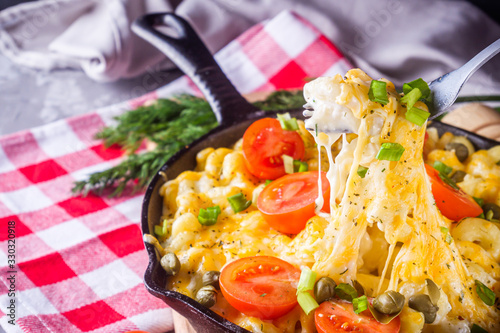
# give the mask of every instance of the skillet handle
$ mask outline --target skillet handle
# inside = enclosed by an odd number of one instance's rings
[[[187,75],[192,79],[207,99],[220,125],[231,125],[246,119],[250,114],[258,109],[244,99],[235,88],[222,71],[200,38],[186,20],[172,13],[149,14],[137,19],[132,25],[132,30],[138,35],[156,47],[165,54]],[[173,33],[166,34],[159,31],[156,27],[168,27]]]

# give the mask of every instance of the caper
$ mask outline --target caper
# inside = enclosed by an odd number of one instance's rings
[[[454,172],[450,178],[456,183],[458,183],[462,182],[467,174],[466,173],[466,172],[460,170],[456,170],[458,171]]]
[[[467,147],[464,144],[456,142],[451,142],[447,144],[446,143],[445,150],[452,151],[454,150],[456,156],[460,162],[464,162],[468,157],[469,155],[469,151]]]
[[[208,271],[203,274],[202,279],[203,286],[210,285],[212,285],[215,289],[220,290],[219,281],[220,272],[216,271]]]
[[[405,296],[393,290],[390,290],[376,297],[373,302],[373,305],[376,310],[384,314],[390,315],[398,313],[402,310],[405,302]]]
[[[173,275],[173,276],[177,275],[180,270],[181,266],[180,262],[176,255],[172,252],[167,252],[161,259],[160,263],[162,267],[168,275]]]
[[[497,205],[493,203],[485,203],[482,207],[484,213],[486,217],[490,219],[490,220],[493,219],[499,220],[500,218],[500,206]],[[491,211],[493,213],[488,213]]]
[[[315,283],[314,290],[314,294],[316,301],[320,304],[325,301],[335,296],[335,290],[336,284],[334,280],[329,277],[322,277]]]
[[[436,305],[432,304],[431,300],[429,296],[424,294],[417,294],[419,295],[414,295],[410,297],[408,303],[409,307],[415,310],[423,313],[425,319],[425,323],[433,323],[436,317],[436,314],[439,309]]]
[[[197,302],[204,306],[208,308],[214,306],[217,300],[217,292],[215,288],[211,285],[206,285],[199,289],[196,294],[195,299]]]

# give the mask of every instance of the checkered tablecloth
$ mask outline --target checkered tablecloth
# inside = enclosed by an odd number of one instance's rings
[[[105,126],[113,123],[113,116],[135,107],[147,100],[183,93],[200,94],[189,79],[183,77],[168,85],[138,99],[0,138],[0,293],[1,327],[8,332],[121,332],[140,329],[152,332],[165,332],[174,328],[169,307],[146,292],[142,279],[148,260],[143,244],[139,225],[142,194],[111,199],[90,194],[86,197],[72,196],[70,191],[74,181],[84,179],[90,173],[108,168],[120,161],[123,152],[118,149],[105,149],[100,141],[94,140],[94,134]],[[241,93],[287,88],[302,88],[306,78],[344,73],[351,67],[339,51],[311,24],[294,13],[284,12],[269,21],[255,26],[217,53],[216,58],[225,72]],[[9,227],[15,225],[15,251],[9,238]],[[9,324],[12,305],[15,304],[15,325]],[[9,268],[9,254],[15,253],[15,263]]]

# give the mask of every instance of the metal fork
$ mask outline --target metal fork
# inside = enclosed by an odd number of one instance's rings
[[[472,74],[485,63],[498,53],[500,52],[500,38],[483,50],[461,67],[438,78],[429,83],[429,87],[431,91],[431,95],[427,103],[431,114],[429,119],[433,119],[441,115],[455,102],[462,87]],[[306,126],[310,130],[319,130],[320,132],[337,133],[349,133],[352,131],[341,127],[332,129],[329,123],[314,123],[313,113],[313,109],[308,109],[306,104],[306,111],[304,111],[304,117],[309,118],[306,122]]]
[[[429,85],[431,92],[431,97],[428,104],[431,115],[430,119],[435,118],[444,113],[456,100],[461,89],[464,84],[474,72],[494,56],[500,52],[500,39],[498,39],[479,53],[465,64],[459,68],[440,77],[432,81]]]

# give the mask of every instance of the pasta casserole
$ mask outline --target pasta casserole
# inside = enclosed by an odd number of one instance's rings
[[[500,164],[500,147],[477,151],[467,138],[447,133],[440,137],[434,129],[426,127],[429,114],[423,101],[429,94],[428,87],[421,79],[405,84],[403,93],[398,93],[390,81],[373,80],[361,70],[354,69],[341,76],[317,78],[304,86],[306,122],[282,114],[277,119],[267,118],[257,120],[231,148],[208,148],[198,152],[196,169],[182,173],[162,186],[163,218],[155,228],[155,236],[146,239],[155,243],[162,253],[162,265],[170,276],[166,287],[192,297],[234,323],[253,332],[500,332]]]

